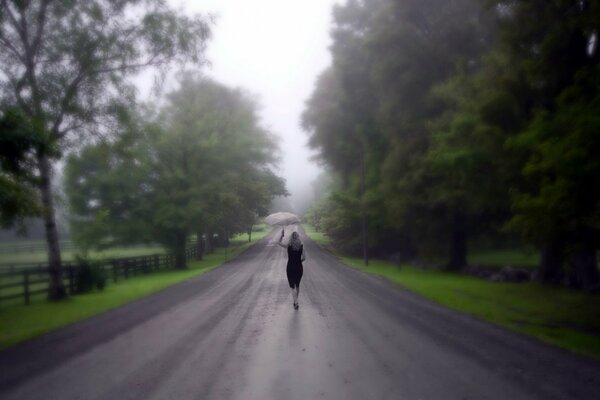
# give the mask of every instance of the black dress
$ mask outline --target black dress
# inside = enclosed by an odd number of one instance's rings
[[[290,246],[288,246],[287,249],[288,255],[287,272],[287,276],[290,288],[298,287],[301,280],[303,273],[303,268],[301,259],[303,250],[303,246],[297,251]]]

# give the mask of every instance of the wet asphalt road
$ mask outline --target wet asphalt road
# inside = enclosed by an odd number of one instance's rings
[[[500,399],[600,399],[600,364],[489,325],[469,316],[446,309],[406,292],[383,280],[345,266],[304,237],[308,257],[300,292],[300,309],[295,312],[285,276],[286,251],[273,243],[275,232],[236,259],[202,276],[126,306],[37,339],[0,353],[0,399],[20,399],[104,399],[357,399]]]

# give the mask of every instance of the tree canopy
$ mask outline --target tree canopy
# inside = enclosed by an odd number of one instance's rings
[[[101,245],[121,244],[133,241],[150,241],[160,243],[177,254],[179,267],[184,267],[186,260],[183,256],[189,236],[195,233],[200,241],[203,234],[208,237],[216,233],[225,239],[234,234],[247,231],[259,216],[264,216],[273,197],[287,194],[283,180],[274,174],[271,168],[277,160],[277,145],[272,135],[259,125],[256,102],[243,91],[231,89],[209,79],[185,73],[181,78],[180,87],[167,96],[165,104],[159,109],[153,108],[126,121],[125,128],[114,142],[104,142],[86,147],[80,154],[72,156],[68,161],[66,187],[71,206],[73,234],[82,244]]]
[[[33,155],[38,150],[48,145],[47,137],[33,126],[31,122],[17,109],[6,109],[0,117],[0,177],[0,225],[4,228],[18,227],[22,229],[24,218],[29,217],[40,216],[41,208],[35,190],[36,180]]]
[[[598,220],[600,172],[595,154],[600,143],[598,127],[598,30],[600,14],[597,2],[543,1],[428,1],[352,0],[334,10],[332,66],[322,74],[303,114],[303,125],[310,135],[310,144],[320,152],[320,157],[340,178],[331,196],[319,205],[323,212],[313,209],[312,216],[336,214],[335,218],[324,217],[320,222],[332,239],[357,251],[360,213],[368,215],[369,250],[380,255],[400,254],[405,257],[435,258],[446,252],[446,266],[457,271],[465,265],[469,240],[482,235],[498,238],[511,235],[539,248],[543,255],[537,278],[546,282],[568,279],[573,286],[590,287],[598,283],[596,252],[600,245]],[[361,156],[366,170],[362,179],[359,169]]]
[[[0,4],[0,106],[17,108],[42,134],[47,135],[51,145],[36,151],[36,166],[48,248],[49,271],[51,276],[50,299],[60,299],[66,295],[62,279],[61,259],[55,217],[53,193],[51,189],[52,171],[52,160],[60,157],[70,142],[81,143],[91,136],[110,132],[117,116],[135,100],[135,90],[129,80],[148,66],[165,73],[172,63],[184,64],[188,62],[202,65],[205,46],[210,34],[210,20],[202,16],[186,16],[174,10],[163,0],[129,0],[119,1],[97,0],[60,0],[16,1],[2,0]],[[45,148],[55,149],[51,154]]]

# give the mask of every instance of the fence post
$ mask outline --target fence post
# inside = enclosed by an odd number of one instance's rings
[[[24,289],[25,305],[29,305],[30,303],[29,281],[29,272],[30,271],[26,270],[24,272]]]
[[[124,262],[124,275],[125,279],[128,279],[129,271],[129,261],[127,258]]]
[[[154,268],[155,270],[159,270],[160,268],[158,255],[156,253],[153,257],[154,261]]]

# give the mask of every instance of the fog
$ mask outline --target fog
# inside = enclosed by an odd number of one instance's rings
[[[211,13],[217,17],[212,39],[208,46],[207,57],[211,65],[204,68],[204,73],[227,85],[244,88],[257,96],[262,107],[263,124],[281,138],[280,146],[282,151],[279,173],[286,179],[292,206],[298,206],[304,197],[311,195],[310,183],[319,172],[319,167],[310,159],[312,152],[306,147],[307,136],[300,127],[299,120],[305,101],[313,90],[316,77],[331,62],[328,48],[330,41],[329,34],[332,5],[339,2],[332,0],[306,0],[301,2],[276,0],[208,0],[200,2],[171,0],[172,5],[191,13]]]

